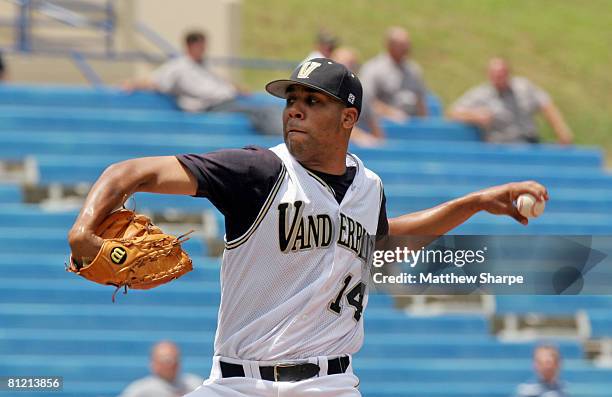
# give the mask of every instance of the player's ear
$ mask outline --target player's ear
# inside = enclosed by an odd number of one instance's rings
[[[354,108],[346,108],[343,110],[342,117],[342,123],[343,127],[348,129],[352,129],[356,123],[357,122],[358,114],[357,110]]]

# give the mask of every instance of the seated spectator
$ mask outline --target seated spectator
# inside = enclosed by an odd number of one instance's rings
[[[427,112],[425,100],[426,96],[426,88],[422,76],[422,71],[416,63],[410,60],[411,50],[411,42],[409,34],[401,27],[392,27],[386,33],[386,53],[382,53],[364,64],[360,72],[360,78],[362,82],[365,97],[370,97],[370,101],[378,115],[398,122],[403,122],[411,116],[426,116]]]
[[[150,368],[153,375],[132,382],[122,393],[119,397],[173,397],[182,396],[194,390],[202,384],[204,379],[196,375],[190,374],[180,374],[180,352],[178,347],[173,342],[163,341],[156,344],[151,351]]]
[[[353,129],[351,135],[351,141],[360,146],[374,146],[382,144],[384,140],[384,132],[379,122],[378,118],[369,102],[362,101],[362,108],[357,125]],[[341,47],[332,52],[331,59],[346,66],[350,70],[356,73],[359,67],[357,55],[355,51],[347,47]]]
[[[560,367],[561,359],[560,353],[556,347],[549,345],[540,345],[535,349],[533,359],[534,369],[536,374],[535,378],[528,382],[520,384],[517,388],[516,397],[567,397],[568,395],[565,391],[565,385],[558,379]]]
[[[333,52],[336,48],[338,44],[338,40],[336,36],[325,30],[320,30],[316,37],[315,49],[310,53],[307,56],[302,62],[312,59],[317,58],[331,58]]]
[[[5,64],[3,60],[2,54],[0,51],[0,81],[2,81],[6,79],[6,68]]]
[[[448,115],[452,119],[468,123],[478,126],[482,130],[484,141],[499,143],[536,143],[540,140],[533,115],[541,111],[554,130],[560,144],[572,144],[572,133],[548,94],[525,78],[511,75],[508,63],[503,58],[494,58],[489,61],[488,70],[489,81],[469,90],[452,105]]]
[[[282,134],[281,110],[280,106],[259,106],[247,105],[238,101],[241,90],[236,86],[213,72],[207,64],[205,59],[206,45],[206,36],[201,32],[196,31],[188,33],[185,37],[186,55],[168,61],[155,70],[150,78],[135,80],[124,83],[123,88],[129,91],[137,89],[152,90],[175,96],[179,107],[184,111],[191,112],[217,111],[222,112],[239,112],[247,114],[255,128],[261,132],[268,134]]]

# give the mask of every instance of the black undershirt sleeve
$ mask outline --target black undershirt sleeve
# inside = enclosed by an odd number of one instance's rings
[[[198,186],[195,196],[208,198],[211,202],[225,217],[226,239],[230,241],[244,234],[253,223],[278,178],[282,168],[282,162],[274,153],[267,149],[252,146],[241,149],[233,149],[223,150],[202,154],[188,154],[176,156],[178,160],[187,167],[197,180]]]

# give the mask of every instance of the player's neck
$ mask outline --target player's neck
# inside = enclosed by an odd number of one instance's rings
[[[307,164],[301,163],[304,167],[312,171],[315,171],[331,175],[344,175],[346,172],[346,161],[342,160],[344,161],[340,164],[331,166],[332,165],[312,164]]]
[[[346,149],[345,151],[332,154],[321,154],[321,156],[305,159],[302,161],[298,160],[302,166],[310,170],[332,175],[344,175],[346,171]]]

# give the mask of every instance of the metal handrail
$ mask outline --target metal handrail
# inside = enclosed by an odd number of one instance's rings
[[[142,22],[135,23],[134,29],[161,51],[164,55],[139,51],[114,51],[114,45],[115,13],[113,5],[115,0],[106,0],[104,8],[82,0],[63,1],[59,0],[8,0],[20,8],[14,24],[16,41],[13,48],[0,48],[3,53],[33,53],[37,55],[53,57],[62,57],[71,59],[81,73],[93,87],[98,87],[104,84],[101,78],[86,61],[90,60],[127,61],[140,61],[159,64],[170,58],[180,55],[179,51],[155,31]],[[43,12],[46,17],[68,26],[99,29],[105,33],[105,51],[94,51],[71,48],[54,48],[51,42],[41,48],[34,45],[32,38],[32,21],[31,14],[33,10]],[[211,64],[242,68],[270,70],[284,70],[293,69],[299,61],[293,61],[266,59],[250,59],[238,57],[215,57],[207,59]],[[80,11],[97,11],[104,12],[107,18],[101,22],[93,22],[68,7],[75,7]],[[8,19],[0,19],[0,25],[12,25]]]
[[[34,21],[32,15],[34,11],[48,18],[46,25],[51,21],[67,26],[79,28],[88,28],[102,31],[104,35],[106,51],[112,52],[113,36],[116,24],[115,21],[116,17],[113,4],[114,0],[106,0],[104,5],[98,5],[87,2],[83,0],[78,0],[68,3],[57,0],[11,0],[11,2],[19,7],[15,24],[17,41],[16,47],[25,52],[33,50],[33,46],[32,25],[40,23],[40,21]],[[82,13],[69,8],[70,6],[83,9],[84,5],[88,11],[94,10],[101,13],[106,17],[96,20],[89,18]]]
[[[165,53],[167,57],[175,57],[180,54],[178,50],[171,44],[156,32],[145,24],[141,22],[137,22],[135,25],[136,30],[144,36],[148,40],[155,45]]]

